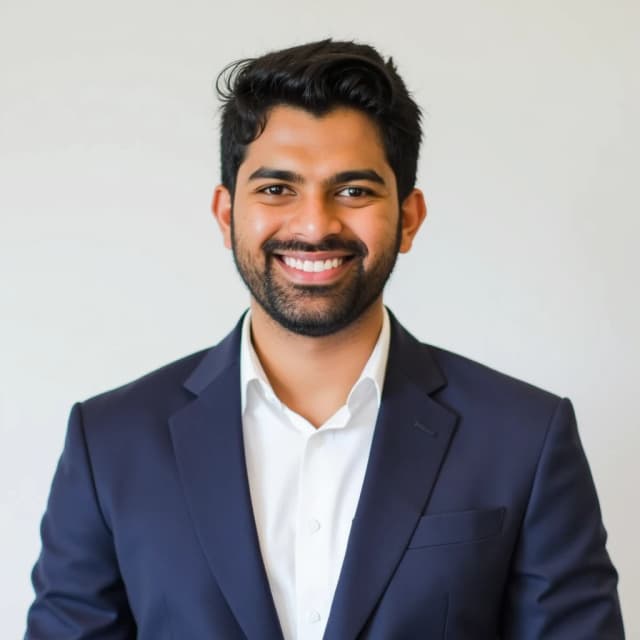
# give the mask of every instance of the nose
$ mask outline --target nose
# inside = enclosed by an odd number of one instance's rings
[[[288,223],[288,230],[290,234],[298,239],[311,243],[318,243],[328,236],[339,234],[343,228],[337,209],[320,194],[313,194],[299,202]]]

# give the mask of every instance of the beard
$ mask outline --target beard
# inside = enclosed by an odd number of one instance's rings
[[[314,337],[328,336],[341,330],[359,319],[366,310],[380,297],[396,263],[401,237],[400,220],[397,229],[396,236],[384,250],[376,261],[365,270],[364,260],[368,254],[368,249],[361,241],[341,239],[334,236],[327,237],[323,242],[313,245],[297,241],[280,241],[270,238],[261,247],[264,260],[260,261],[242,246],[236,235],[232,217],[231,231],[234,262],[241,277],[253,297],[273,320],[287,330],[299,335]],[[350,269],[334,285],[301,285],[287,281],[274,263],[278,258],[275,253],[288,251],[343,251],[349,254]]]

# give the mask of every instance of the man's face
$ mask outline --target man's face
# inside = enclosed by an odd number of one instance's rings
[[[278,106],[271,111],[264,131],[248,148],[238,172],[231,219],[230,239],[237,269],[252,295],[270,317],[288,330],[305,336],[323,336],[337,332],[354,321],[379,298],[403,244],[395,177],[386,159],[377,128],[367,116],[353,109],[339,108],[320,118],[298,108]]]

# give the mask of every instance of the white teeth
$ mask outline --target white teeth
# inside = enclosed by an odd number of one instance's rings
[[[295,269],[306,272],[320,272],[336,268],[344,262],[344,258],[338,258],[323,260],[311,261],[313,260],[302,260],[287,256],[283,256],[284,263],[288,266]]]

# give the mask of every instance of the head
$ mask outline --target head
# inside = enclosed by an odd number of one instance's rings
[[[222,99],[222,184],[215,190],[213,210],[242,277],[260,308],[279,324],[294,333],[316,337],[335,333],[361,318],[380,298],[399,251],[407,251],[426,213],[421,193],[414,186],[420,138],[420,113],[390,60],[385,62],[371,46],[323,41],[268,54],[262,57],[235,63],[221,74],[218,83]]]

